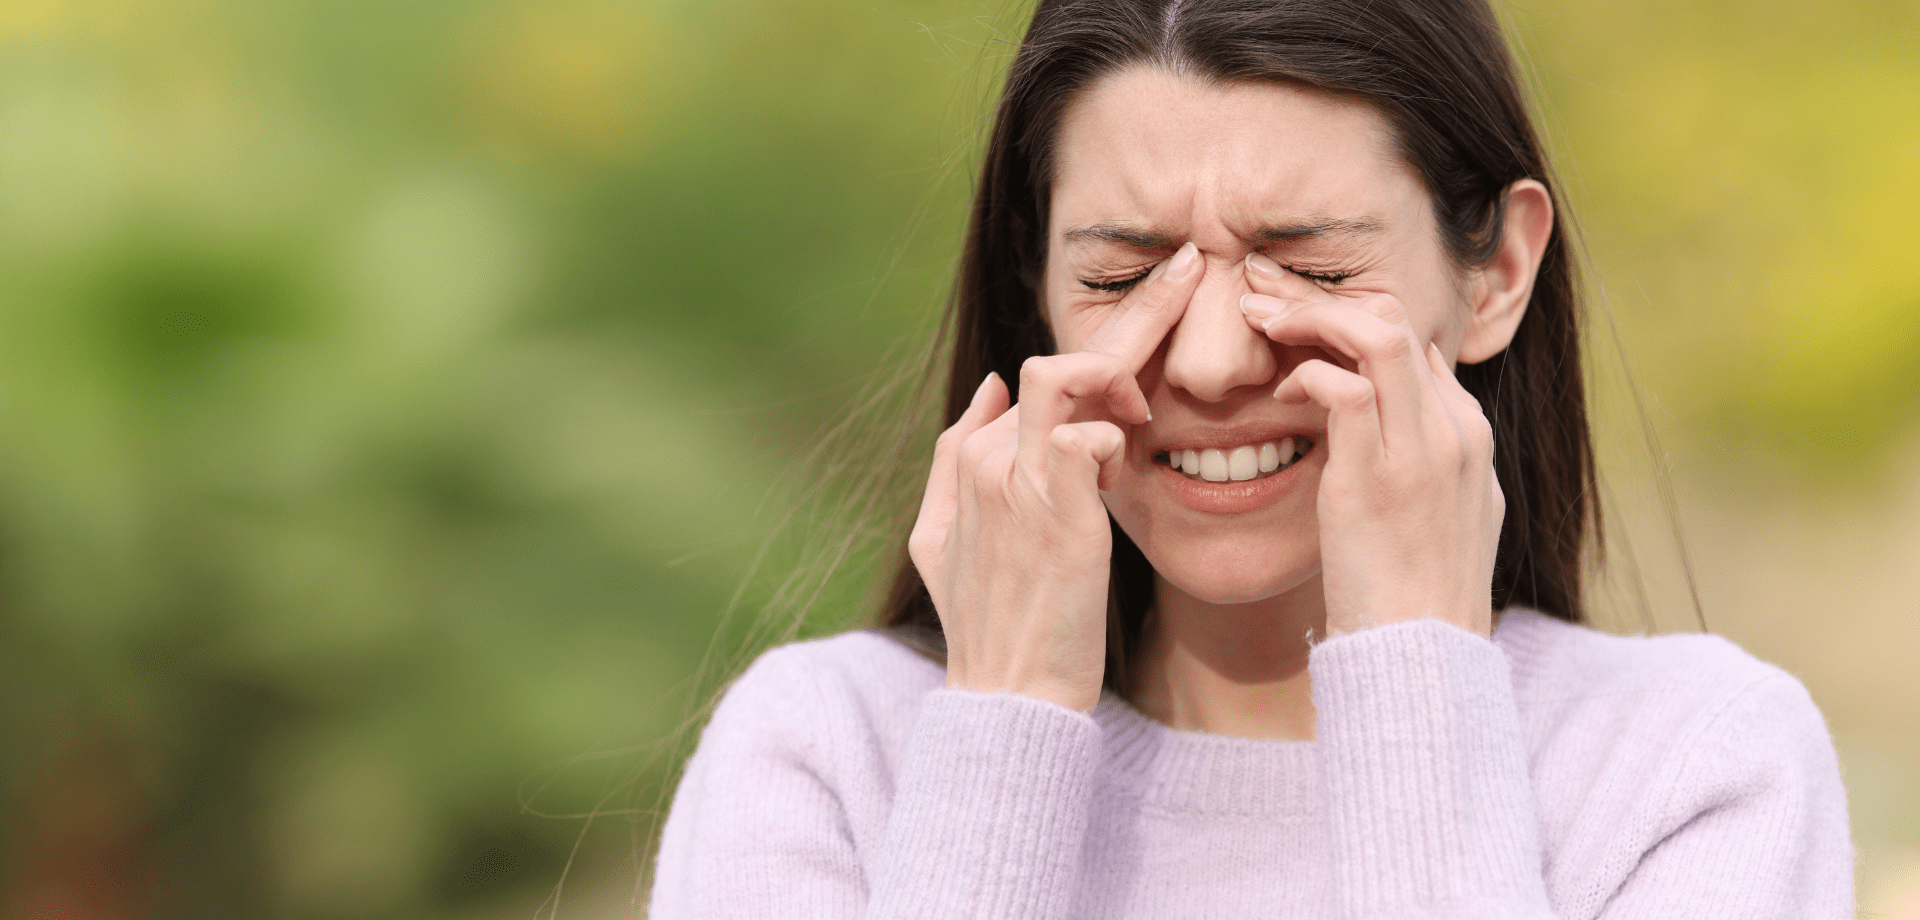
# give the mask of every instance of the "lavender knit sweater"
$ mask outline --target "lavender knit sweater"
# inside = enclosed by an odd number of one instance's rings
[[[1121,918],[1312,917],[1369,918],[1851,918],[1853,849],[1837,759],[1821,715],[1798,680],[1715,636],[1618,638],[1527,611],[1508,611],[1490,641],[1433,619],[1374,628],[1325,640],[1310,655],[1317,741],[1258,741],[1171,730],[1106,694],[1091,717],[1035,698],[944,689],[944,670],[889,638],[865,631],[785,646],[765,654],[726,694],[687,769],[665,827],[649,912],[650,918]]]

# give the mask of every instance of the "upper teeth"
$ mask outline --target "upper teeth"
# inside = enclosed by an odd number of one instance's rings
[[[1236,447],[1229,450],[1213,449],[1194,450],[1190,449],[1169,451],[1166,455],[1168,464],[1190,476],[1213,482],[1252,480],[1288,467],[1312,448],[1312,442],[1287,436],[1278,441]]]

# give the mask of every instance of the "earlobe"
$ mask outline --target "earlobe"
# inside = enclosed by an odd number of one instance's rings
[[[1533,179],[1522,179],[1508,188],[1499,244],[1493,259],[1478,271],[1470,314],[1458,355],[1459,363],[1472,364],[1487,360],[1508,347],[1523,316],[1554,226],[1552,198],[1543,184]]]

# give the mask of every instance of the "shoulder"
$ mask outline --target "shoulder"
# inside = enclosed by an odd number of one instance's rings
[[[926,694],[944,684],[945,668],[879,631],[861,630],[778,646],[761,654],[729,687],[716,708],[701,745],[743,743],[765,752],[802,760],[826,771],[856,765],[862,770],[889,770]]]
[[[1723,637],[1703,634],[1675,634],[1655,636],[1618,636],[1528,610],[1506,612],[1493,638],[1510,660],[1516,697],[1523,707],[1548,710],[1603,701],[1638,700],[1636,707],[1677,708],[1702,718],[1726,717],[1736,708],[1769,705],[1812,709],[1812,702],[1801,683],[1785,670],[1763,661]]]
[[[860,630],[778,646],[762,653],[737,680],[727,696],[776,698],[789,701],[811,697],[815,702],[879,708],[917,701],[918,697],[944,683],[944,669],[896,639],[875,630]]]
[[[1839,795],[1839,766],[1825,720],[1801,681],[1783,669],[1759,659],[1724,637],[1696,634],[1622,637],[1526,611],[1513,611],[1504,618],[1494,638],[1509,657],[1516,700],[1533,749],[1535,768],[1543,780],[1574,780],[1573,787],[1634,776],[1680,797],[1666,799],[1668,806],[1687,813],[1770,786],[1785,785]]]
[[[1552,876],[1560,891],[1623,892],[1621,904],[1658,890],[1664,867],[1680,866],[1690,874],[1710,865],[1730,897],[1800,899],[1802,916],[1850,916],[1851,845],[1846,794],[1830,732],[1802,682],[1722,637],[1709,635],[1615,636],[1532,612],[1513,612],[1496,631],[1495,642],[1508,654]],[[1628,874],[1651,880],[1630,886]]]
[[[900,737],[908,728],[926,691],[943,684],[943,669],[890,638],[873,632],[855,632],[779,646],[760,654],[722,693],[686,766],[663,829],[652,902],[654,915],[703,916],[738,913],[738,904],[775,905],[804,901],[806,905],[774,914],[819,914],[829,902],[857,912],[861,852],[872,852],[885,828]]]

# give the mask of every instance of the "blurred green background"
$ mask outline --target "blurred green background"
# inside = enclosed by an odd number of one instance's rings
[[[629,916],[647,835],[699,702],[742,656],[788,635],[790,613],[818,594],[803,636],[853,624],[881,530],[860,529],[844,573],[792,583],[785,575],[850,538],[846,511],[895,448],[871,438],[809,458],[823,431],[864,400],[893,405],[927,340],[957,246],[982,113],[1023,25],[1021,5],[927,0],[801,5],[776,0],[0,0],[0,885],[0,918],[523,918],[547,908],[570,862],[559,917]],[[1907,679],[1920,638],[1920,116],[1920,5],[1903,2],[1537,0],[1502,8],[1521,46],[1617,333],[1595,325],[1599,432],[1621,543],[1597,620],[1618,630],[1694,628],[1693,589],[1710,626],[1805,679],[1833,725],[1853,796],[1863,916],[1920,919],[1920,695]],[[1663,447],[1648,448],[1623,351]],[[1684,537],[1664,509],[1659,471],[1670,471]]]

